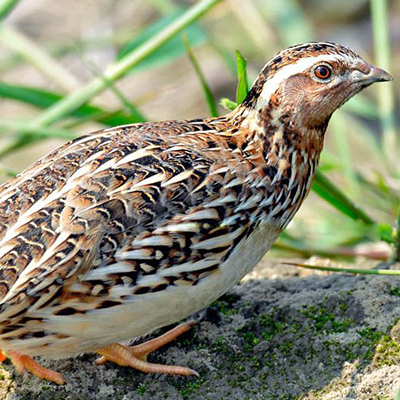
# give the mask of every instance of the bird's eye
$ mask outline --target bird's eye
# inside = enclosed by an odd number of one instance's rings
[[[327,65],[318,65],[314,70],[314,74],[316,77],[317,78],[321,80],[327,80],[331,78],[333,72],[332,71],[332,67],[331,67]]]

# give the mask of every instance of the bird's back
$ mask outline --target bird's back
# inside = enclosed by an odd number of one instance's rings
[[[56,150],[1,187],[0,202],[0,286],[2,301],[0,320],[1,334],[11,337],[22,328],[21,320],[44,318],[44,310],[54,316],[62,316],[94,309],[105,309],[120,304],[123,298],[164,291],[173,286],[195,286],[227,260],[240,242],[251,234],[256,225],[253,217],[257,207],[252,186],[244,183],[251,173],[255,174],[254,165],[246,160],[241,152],[232,152],[226,120],[222,118],[213,120],[178,121],[135,125],[97,132],[80,138]],[[43,324],[38,330],[43,334]]]

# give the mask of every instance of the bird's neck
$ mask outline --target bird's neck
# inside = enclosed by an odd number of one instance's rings
[[[306,127],[299,125],[295,115],[285,112],[279,107],[266,108],[258,111],[253,108],[241,106],[229,117],[232,131],[229,136],[228,143],[233,155],[248,169],[246,183],[248,187],[248,191],[259,199],[256,220],[261,221],[272,221],[280,229],[284,229],[300,206],[310,189],[312,184],[322,148],[326,125],[315,128]]]
[[[324,137],[326,129],[328,124],[328,120],[323,124],[314,127],[308,126],[301,121],[296,113],[275,102],[271,101],[268,105],[259,110],[244,106],[239,106],[233,113],[231,118],[236,121],[237,130],[232,134],[231,139],[244,155],[250,159],[263,164],[272,165],[285,164],[294,166],[303,164],[317,164],[323,147]]]

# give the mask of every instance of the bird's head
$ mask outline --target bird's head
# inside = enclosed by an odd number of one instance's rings
[[[347,47],[333,43],[316,42],[293,46],[278,53],[271,61],[267,63],[245,100],[244,104],[252,107],[261,113],[268,113],[267,119],[290,117],[291,121],[295,121],[303,126],[313,128],[326,125],[333,112],[353,96],[364,88],[376,82],[388,81],[393,79],[391,75],[383,70],[373,66],[366,62],[356,53]]]

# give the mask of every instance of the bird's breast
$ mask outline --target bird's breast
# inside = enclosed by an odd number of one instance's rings
[[[47,313],[45,325],[48,331],[60,333],[67,338],[61,344],[59,340],[57,348],[50,346],[38,350],[32,340],[30,348],[24,349],[25,353],[46,355],[51,358],[55,356],[60,357],[71,355],[78,352],[90,351],[129,338],[143,336],[156,329],[179,321],[204,308],[225,293],[243,278],[261,259],[279,235],[280,229],[266,223],[261,223],[247,237],[242,239],[228,257],[211,273],[198,280],[195,285],[172,285],[161,291],[136,296],[115,307],[93,310],[89,313],[54,318]]]
[[[206,307],[225,293],[236,284],[248,273],[253,269],[269,249],[280,233],[280,229],[268,223],[260,223],[248,237],[242,239],[237,245],[228,258],[214,271],[200,280],[194,285],[171,286],[160,292],[146,294],[137,299],[134,304],[126,305],[126,310],[122,314],[121,322],[124,326],[125,331],[129,330],[132,336],[141,336],[159,327],[174,323]],[[96,333],[102,332],[97,328]],[[114,332],[118,332],[117,328]]]

